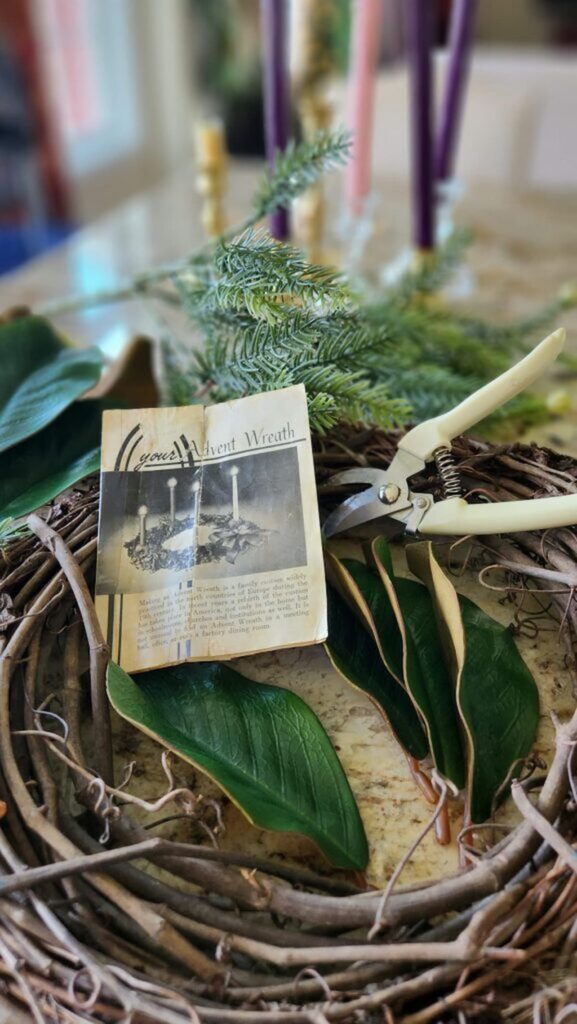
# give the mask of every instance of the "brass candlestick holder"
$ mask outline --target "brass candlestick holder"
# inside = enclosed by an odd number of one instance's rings
[[[293,92],[298,110],[304,138],[309,140],[318,133],[330,129],[333,118],[333,108],[325,93],[331,77],[335,72],[335,60],[330,41],[336,26],[334,0],[293,0],[293,39],[291,61]],[[321,263],[334,261],[325,250],[326,210],[324,186],[318,181],[295,203],[295,231],[300,245],[305,249],[310,260]]]
[[[197,190],[202,199],[201,221],[208,238],[215,238],[222,234],[226,226],[223,200],[226,189],[228,159],[223,123],[217,119],[203,122],[197,126],[195,133],[195,144],[198,169],[196,179]]]
[[[320,263],[326,262],[326,254],[324,248],[326,221],[326,201],[322,182],[318,181],[308,189],[298,201],[296,215],[296,229],[299,239],[311,262]],[[316,89],[312,89],[301,96],[299,108],[304,138],[310,139],[319,132],[328,131],[332,121],[332,104]]]

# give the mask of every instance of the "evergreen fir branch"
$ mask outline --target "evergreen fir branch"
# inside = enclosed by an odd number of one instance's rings
[[[333,268],[309,263],[302,252],[293,246],[279,242],[266,232],[247,230],[244,234],[230,242],[220,244],[216,249],[214,263],[217,271],[229,285],[237,284],[252,292],[264,289],[270,294],[282,297],[289,294],[291,303],[297,301],[324,304],[333,309],[344,308],[351,300],[351,294],[341,274]]]
[[[388,378],[388,388],[404,396],[416,422],[445,413],[486,383],[485,379],[472,376],[463,376],[443,367],[426,364],[420,367],[392,368]],[[514,428],[518,431],[546,422],[550,416],[544,400],[540,395],[525,393],[517,396],[472,428],[473,434],[490,435]]]
[[[174,346],[167,337],[161,337],[158,342],[158,352],[159,356],[156,377],[159,393],[160,404],[165,405],[169,404],[180,405],[186,405],[186,385],[183,381],[181,362],[178,358]]]
[[[184,273],[176,276],[175,283],[187,312],[192,319],[207,322],[218,312],[240,314],[247,314],[254,319],[266,321],[270,326],[284,322],[287,309],[306,304],[317,308],[340,310],[350,303],[351,297],[339,274],[332,269],[307,263],[301,252],[293,247],[281,244],[268,236],[247,234],[232,243],[224,243],[216,249],[212,277],[202,281],[194,274]],[[250,241],[255,238],[254,248]]]
[[[552,417],[543,397],[537,394],[527,392],[516,396],[481,423],[481,431],[486,434],[491,434],[506,429],[510,436],[510,427],[515,426],[517,432],[521,432],[531,426],[538,425],[545,423]]]
[[[360,368],[370,364],[371,357],[382,360],[391,344],[391,339],[381,325],[373,323],[366,319],[362,310],[356,309],[344,313],[321,316],[311,320],[303,326],[301,338],[309,337],[313,344],[316,362],[321,366],[330,363],[349,369],[355,365]]]
[[[425,363],[420,366],[401,367],[397,366],[389,367],[385,374],[385,379],[390,389],[403,396],[411,410],[412,418],[417,422],[429,417],[442,414],[455,406],[484,383],[482,379],[471,377],[464,377],[455,373],[447,368]]]
[[[432,362],[449,368],[455,373],[463,377],[475,376],[479,378],[491,379],[506,369],[510,362],[506,353],[484,345],[475,339],[470,338],[462,332],[452,319],[443,321],[433,321],[427,331],[426,327],[421,336],[420,357],[424,362]]]
[[[350,147],[350,138],[344,131],[333,133],[319,133],[309,140],[305,140],[298,144],[290,143],[284,151],[277,153],[274,168],[265,174],[253,200],[253,206],[256,219],[261,218],[279,207],[288,205],[299,195],[318,180],[324,173],[344,163],[349,155]]]
[[[194,358],[202,356],[218,365],[235,358],[250,358],[262,350],[281,329],[280,325],[271,325],[263,320],[257,321],[247,313],[228,310],[205,310],[196,322],[204,335],[204,345],[202,353],[194,352]]]
[[[214,285],[214,281],[212,273],[208,276],[201,277],[192,270],[187,269],[173,276],[173,284],[179,296],[184,311],[191,320],[198,320],[201,308],[206,297],[211,291]]]
[[[312,429],[321,435],[326,433],[335,425],[343,419],[338,407],[333,397],[325,392],[321,392],[311,396],[307,394],[307,404],[310,424]]]
[[[405,365],[417,365],[424,363],[448,367],[465,376],[471,375],[488,378],[496,375],[509,365],[508,353],[487,346],[479,339],[466,335],[451,310],[441,305],[434,310],[422,305],[399,305],[395,302],[383,302],[365,308],[364,315],[376,334],[376,349],[389,352],[391,358]]]
[[[383,347],[370,326],[362,322],[358,313],[330,314],[320,317],[312,315],[305,309],[294,308],[286,310],[284,319],[273,324],[257,322],[247,314],[233,314],[229,311],[212,314],[210,319],[201,320],[201,326],[206,336],[201,369],[206,378],[206,363],[210,362],[214,370],[232,366],[239,361],[243,364],[266,352],[282,363],[309,364],[322,368],[328,364],[350,372],[354,357],[358,357],[358,369],[368,363],[368,353],[373,351],[376,359],[383,353]]]
[[[206,336],[206,347],[210,349],[217,361],[235,358],[248,359],[267,348],[302,358],[313,354],[319,363],[345,361],[357,353],[362,353],[372,344],[374,331],[362,322],[357,311],[342,313],[331,313],[318,316],[307,308],[295,306],[282,308],[283,316],[273,324],[255,320],[246,312],[235,313],[229,310],[214,310],[202,317],[199,322]]]
[[[277,351],[270,345],[265,350],[248,358],[239,358],[208,367],[201,364],[205,379],[211,382],[210,397],[217,400],[249,394],[256,390],[265,391],[300,383],[304,384],[311,409],[311,422],[316,430],[323,430],[345,419],[353,422],[376,423],[387,428],[405,422],[408,416],[408,405],[402,398],[392,398],[386,383],[377,384],[360,371],[351,372],[350,365],[345,369],[329,363],[318,364],[313,349],[309,353],[310,359],[303,358],[303,352],[297,347],[292,351]],[[322,407],[322,417],[318,419],[315,411]],[[320,394],[325,396],[322,400],[317,398]]]
[[[201,375],[198,368],[190,358],[190,352],[182,347],[173,336],[166,334],[159,339],[157,344],[154,357],[155,365],[155,378],[159,389],[159,405],[183,406],[191,404],[201,382]],[[210,377],[210,372],[208,362],[205,368],[206,372]]]
[[[312,397],[316,394],[329,394],[335,402],[337,409],[333,424],[344,418],[350,422],[375,423],[387,429],[400,425],[407,421],[410,412],[408,404],[400,397],[392,398],[389,388],[384,382],[375,383],[361,372],[354,373],[329,364],[298,367],[298,374],[307,391]]]
[[[214,369],[212,376],[214,393],[219,396],[220,400],[224,400],[225,395],[229,398],[233,396],[243,396],[261,391],[267,391],[290,386],[299,382],[294,378],[292,368],[288,365],[282,365],[268,352],[246,360],[241,359],[232,361]]]
[[[201,307],[198,311],[198,316],[202,321],[203,315],[219,310],[230,312],[247,313],[257,321],[261,320],[270,325],[282,322],[284,318],[283,302],[281,298],[261,287],[251,288],[248,282],[245,287],[242,282],[232,281],[216,281],[213,287],[203,295],[201,302]]]
[[[572,307],[575,303],[568,300],[567,293],[562,291],[551,301],[545,304],[533,314],[516,322],[503,325],[492,324],[469,316],[461,317],[456,321],[466,335],[476,338],[491,346],[499,347],[502,351],[504,347],[511,353],[526,351],[530,348],[530,341],[542,331],[554,326],[557,319],[562,312]]]
[[[211,348],[216,361],[225,361],[231,359],[249,359],[267,350],[277,353],[279,358],[301,361],[313,359],[318,366],[328,363],[341,364],[350,367],[351,359],[356,352],[362,355],[370,343],[364,326],[357,323],[355,317],[340,316],[312,317],[304,310],[295,309],[289,311],[281,322],[273,324],[256,324],[245,316],[240,317],[241,323],[232,328],[225,338],[221,329],[215,338],[207,337],[207,345]]]

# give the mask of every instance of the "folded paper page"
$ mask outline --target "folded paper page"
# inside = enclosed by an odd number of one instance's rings
[[[101,501],[96,590],[96,608],[114,660],[130,672],[191,660],[219,660],[257,652],[320,642],[326,638],[326,591],[305,388],[301,385],[217,405],[105,412],[103,420]]]

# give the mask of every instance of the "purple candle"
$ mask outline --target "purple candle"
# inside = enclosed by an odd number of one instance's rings
[[[266,156],[270,167],[274,167],[278,151],[284,151],[288,143],[290,114],[289,85],[287,66],[287,0],[261,0],[261,13],[263,48],[263,83]],[[270,217],[270,233],[279,240],[288,239],[289,230],[288,213],[286,208],[278,208]]]
[[[431,250],[434,244],[434,213],[432,129],[433,109],[432,51],[433,31],[433,0],[407,0],[407,18],[411,108],[412,183],[413,199],[413,239],[416,247],[423,250]]]
[[[453,0],[448,47],[448,62],[446,83],[442,106],[435,159],[436,178],[440,181],[445,181],[453,177],[458,132],[470,62],[471,41],[477,0]]]

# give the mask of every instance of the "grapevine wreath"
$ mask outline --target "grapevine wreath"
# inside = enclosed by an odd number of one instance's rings
[[[1,991],[14,1007],[26,1006],[35,1020],[269,1023],[400,1020],[414,1024],[457,1019],[501,1020],[566,1019],[574,994],[570,966],[574,956],[576,900],[573,752],[577,737],[577,717],[557,727],[556,752],[550,764],[519,780],[512,789],[522,822],[504,838],[480,846],[464,872],[424,885],[394,888],[381,911],[379,934],[367,939],[383,894],[361,890],[352,874],[322,874],[205,845],[176,843],[157,837],[133,818],[122,791],[90,768],[111,743],[104,685],[107,651],[98,628],[90,592],[95,556],[99,490],[93,477],[67,499],[55,504],[47,518],[30,517],[31,533],[8,544],[2,553],[1,758],[1,806],[0,855],[6,871],[0,884]],[[568,672],[575,678],[575,529],[477,540],[468,556],[468,572],[497,565],[513,596],[530,588],[547,596],[546,613],[559,619]],[[465,490],[503,499],[567,493],[575,488],[577,461],[541,448],[459,438],[453,451]],[[341,495],[325,482],[342,465],[388,465],[398,434],[350,427],[317,440],[315,458],[321,508],[328,510]],[[433,468],[419,484],[437,494],[441,484]],[[90,701],[84,701],[82,678],[88,663]],[[47,651],[58,652],[57,669]]]

